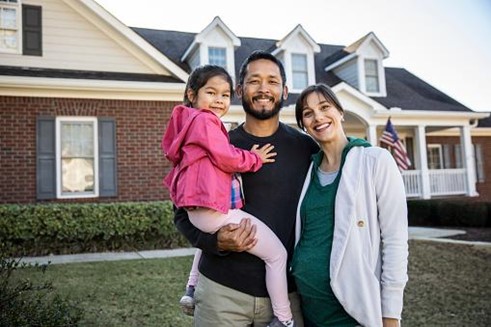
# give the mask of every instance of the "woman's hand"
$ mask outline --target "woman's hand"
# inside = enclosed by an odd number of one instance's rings
[[[274,146],[270,144],[265,144],[260,149],[258,144],[254,144],[250,151],[258,155],[261,159],[262,163],[271,163],[275,161],[274,157],[278,154],[275,152],[271,152],[274,148]]]
[[[399,327],[399,320],[394,318],[383,318],[383,327]]]

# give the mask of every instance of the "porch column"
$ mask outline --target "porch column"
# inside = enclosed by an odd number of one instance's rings
[[[427,150],[426,152],[427,147],[425,130],[425,126],[421,126],[417,126],[415,133],[416,138],[415,157],[418,161],[419,167],[415,167],[421,171],[422,195],[423,199],[431,199],[431,193],[429,173],[427,159]]]
[[[378,144],[376,128],[378,126],[374,125],[369,125],[368,128],[367,133],[367,139],[369,143],[373,146],[377,146]]]
[[[460,128],[461,133],[460,140],[461,145],[463,149],[462,154],[462,159],[465,170],[466,168],[467,180],[467,196],[478,196],[476,189],[476,178],[475,167],[474,154],[470,130],[470,126],[464,126]]]

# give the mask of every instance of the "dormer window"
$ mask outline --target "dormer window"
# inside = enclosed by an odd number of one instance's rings
[[[306,54],[292,54],[292,77],[293,89],[304,89],[308,84],[308,73],[307,58]]]
[[[0,52],[7,53],[20,53],[21,35],[20,3],[16,0],[0,0]]]
[[[208,50],[208,54],[209,64],[216,65],[220,66],[226,69],[228,68],[227,65],[227,53],[226,48],[218,47],[209,47]]]
[[[371,59],[365,59],[365,78],[366,92],[373,93],[378,93],[380,90],[379,81],[377,60]]]

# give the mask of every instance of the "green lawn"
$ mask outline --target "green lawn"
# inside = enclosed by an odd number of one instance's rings
[[[162,326],[183,327],[192,325],[192,320],[179,312],[178,301],[184,288],[192,257],[179,258],[71,264],[50,266],[46,272],[47,278],[53,281],[57,291],[78,302],[86,310],[82,326],[98,327],[121,326]],[[410,280],[406,290],[403,326],[491,326],[491,248],[479,249],[470,246],[417,241],[410,241]],[[39,274],[29,269],[20,272],[22,276],[36,279]]]

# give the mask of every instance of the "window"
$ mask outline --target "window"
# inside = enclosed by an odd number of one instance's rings
[[[475,158],[476,172],[476,178],[477,182],[481,183],[485,182],[485,174],[483,158],[482,145],[480,144],[475,144],[474,147]]]
[[[57,180],[57,195],[59,198],[68,197],[77,197],[98,196],[97,179],[98,173],[97,156],[97,120],[93,118],[63,117],[56,120],[57,149],[56,154]]]
[[[37,140],[36,155],[37,199],[74,198],[81,198],[103,196],[117,196],[117,170],[115,122],[113,118],[75,117],[62,116],[57,118],[41,116],[37,120]]]
[[[308,86],[308,82],[307,56],[304,54],[292,54],[292,73],[293,89],[302,89]]]
[[[428,168],[431,169],[442,169],[443,165],[442,158],[442,152],[441,145],[439,144],[428,144],[427,150]]]
[[[456,144],[454,145],[455,163],[455,168],[463,168],[463,166],[461,146],[460,144]]]
[[[369,59],[365,59],[365,74],[366,92],[378,93],[380,91],[379,87],[379,83],[378,70],[377,60]]]
[[[227,69],[226,50],[225,48],[210,47],[208,50],[209,64],[216,65],[220,66],[226,69]]]
[[[16,53],[20,52],[21,36],[20,32],[21,28],[20,9],[20,3],[16,0],[0,0],[0,52],[9,53]]]
[[[42,13],[41,6],[25,5],[20,6],[20,0],[0,0],[0,53],[21,53],[26,55],[42,56]]]

